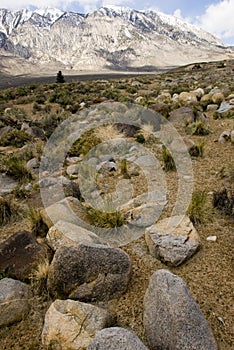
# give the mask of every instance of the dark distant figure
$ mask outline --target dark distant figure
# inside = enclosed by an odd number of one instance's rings
[[[56,79],[56,83],[64,83],[65,81],[64,77],[61,71],[58,71]]]

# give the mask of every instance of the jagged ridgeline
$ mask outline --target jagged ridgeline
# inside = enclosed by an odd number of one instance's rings
[[[4,56],[1,63],[7,67],[6,54],[10,58],[22,58],[25,64],[37,63],[44,64],[48,67],[61,65],[74,70],[95,70],[108,69],[119,70],[140,68],[150,70],[156,67],[180,65],[198,61],[230,58],[234,55],[232,49],[227,47],[218,39],[212,35],[178,18],[158,12],[150,11],[140,12],[124,7],[110,6],[112,7],[103,7],[96,11],[86,15],[70,12],[65,12],[55,9],[37,10],[33,11],[25,10],[13,12],[4,9],[0,9],[0,53]]]

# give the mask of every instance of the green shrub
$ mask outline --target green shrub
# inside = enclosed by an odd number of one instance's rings
[[[194,123],[190,126],[191,134],[194,135],[205,136],[211,133],[210,132],[210,131],[203,121],[198,121]]]
[[[165,146],[163,144],[162,149],[162,156],[163,164],[165,171],[172,171],[176,170],[176,166],[173,158],[171,154]]]
[[[135,138],[136,141],[141,144],[145,143],[146,139],[145,141],[145,138],[143,134],[137,134]]]
[[[25,161],[22,160],[13,156],[4,160],[4,165],[6,174],[21,182],[22,183],[23,182],[32,180],[32,175],[30,171],[26,168],[26,164]]]
[[[193,223],[195,225],[202,223],[205,219],[207,215],[207,211],[206,206],[207,195],[205,191],[197,191],[193,193],[191,202],[187,211],[187,215],[188,215],[190,219]]]
[[[15,129],[7,133],[1,138],[0,142],[0,146],[4,146],[2,147],[8,146],[12,146],[20,148],[24,146],[27,143],[32,140],[32,137],[29,135],[24,132],[26,131],[20,130]]]
[[[87,130],[82,136],[82,137],[75,141],[75,142],[70,149],[68,153],[70,157],[71,156],[77,156],[81,155],[81,154],[85,156],[93,147],[97,146],[101,142],[100,138],[98,138],[93,130]]]

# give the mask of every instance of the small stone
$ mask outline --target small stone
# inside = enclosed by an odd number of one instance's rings
[[[217,236],[209,236],[208,238],[207,236],[207,241],[209,241],[216,242],[217,240]]]

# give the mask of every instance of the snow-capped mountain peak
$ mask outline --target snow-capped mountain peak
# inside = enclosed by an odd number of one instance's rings
[[[230,58],[230,53],[223,43],[212,35],[179,18],[154,11],[137,11],[127,7],[115,6],[111,5],[99,9],[87,15],[80,14],[73,12],[66,12],[53,8],[48,8],[33,10],[24,10],[12,12],[5,9],[0,9],[0,49],[14,56],[19,57],[35,65],[45,64],[62,65],[74,69],[85,69],[100,70],[104,68],[113,69],[131,69],[137,67],[153,67],[177,65],[206,60]]]

